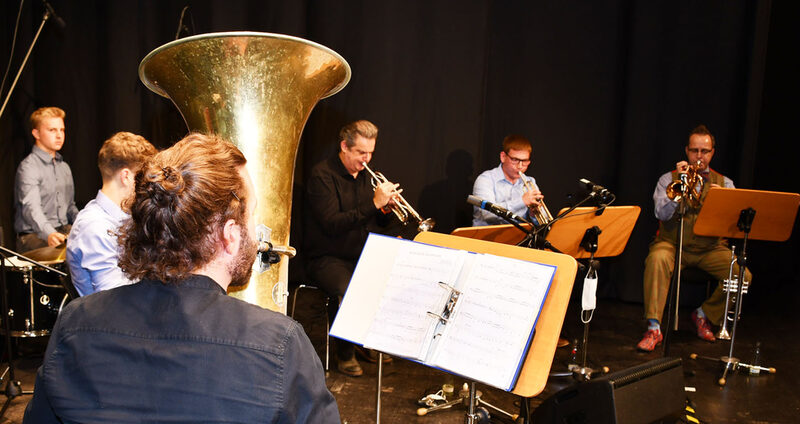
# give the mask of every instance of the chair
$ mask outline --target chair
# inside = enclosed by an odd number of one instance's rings
[[[325,298],[325,306],[324,311],[326,323],[326,328],[325,332],[326,336],[326,348],[324,368],[327,374],[329,371],[330,343],[330,322],[327,311],[330,300],[330,298],[326,293]],[[298,292],[302,289],[322,290],[313,285],[300,283],[294,290],[293,295],[292,306],[290,314],[290,317],[294,318],[294,314]]]

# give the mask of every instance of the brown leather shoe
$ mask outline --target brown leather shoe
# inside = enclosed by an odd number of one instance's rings
[[[561,348],[566,346],[569,345],[569,341],[565,339],[559,337],[557,344],[557,348]]]
[[[340,372],[346,375],[353,377],[357,377],[363,375],[363,369],[355,358],[354,356],[350,359],[345,361],[339,360],[337,367]]]

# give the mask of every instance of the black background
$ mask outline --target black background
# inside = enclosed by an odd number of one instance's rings
[[[45,26],[0,123],[0,216],[7,246],[13,243],[13,185],[15,168],[32,147],[27,118],[36,107],[56,105],[66,110],[67,141],[61,152],[73,169],[79,208],[94,197],[101,183],[95,157],[104,139],[121,129],[141,134],[161,148],[169,146],[187,131],[174,105],[144,88],[137,76],[138,63],[150,50],[175,39],[181,10],[188,5],[181,36],[211,32],[244,30],[282,33],[306,38],[327,46],[341,54],[352,67],[352,79],[344,91],[318,103],[305,128],[296,162],[295,183],[301,186],[309,168],[336,149],[338,129],[347,122],[364,117],[381,128],[373,166],[403,186],[405,195],[423,215],[435,217],[442,232],[469,225],[470,210],[464,201],[476,174],[499,163],[500,140],[509,133],[526,134],[534,144],[533,162],[528,173],[535,176],[553,213],[569,203],[568,195],[582,195],[577,180],[584,177],[610,188],[617,196],[616,205],[638,205],[643,209],[624,254],[604,261],[600,281],[602,295],[641,302],[643,261],[658,224],[653,214],[652,192],[657,178],[685,156],[683,150],[688,133],[697,123],[705,123],[718,138],[712,167],[732,178],[739,188],[798,192],[796,166],[800,153],[796,139],[798,80],[798,2],[789,1],[487,1],[266,1],[206,0],[80,1],[52,0],[51,4],[68,25],[61,31],[51,19]],[[786,242],[751,241],[748,249],[755,282],[750,298],[757,300],[767,293],[786,293],[775,307],[798,307],[798,234]],[[4,97],[40,23],[44,8],[39,0],[25,1],[10,74],[2,92]],[[19,3],[9,0],[0,4],[0,60],[7,65]]]

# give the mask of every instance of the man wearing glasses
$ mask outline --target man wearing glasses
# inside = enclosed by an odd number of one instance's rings
[[[693,208],[688,205],[684,217],[682,267],[697,267],[720,281],[728,277],[731,254],[726,242],[722,238],[698,236],[694,234],[693,228],[708,190],[712,187],[735,188],[732,180],[709,168],[709,164],[715,152],[715,139],[706,126],[700,125],[691,131],[685,150],[688,161],[681,161],[676,164],[676,169],[661,175],[653,195],[656,216],[659,221],[659,229],[654,241],[650,245],[649,253],[645,261],[644,290],[645,317],[648,321],[648,328],[637,348],[643,351],[652,351],[663,339],[660,327],[660,321],[665,305],[673,270],[678,228],[677,201],[667,198],[666,189],[671,182],[679,179],[681,173],[686,173],[691,164],[704,180],[703,188],[700,194],[701,206]],[[720,325],[725,311],[725,296],[719,284],[709,298],[691,314],[699,338],[711,342],[715,340],[714,334],[711,330],[711,324]],[[751,281],[749,269],[744,280]],[[734,270],[734,275],[738,275],[738,265]]]
[[[530,210],[539,207],[543,197],[533,177],[523,175],[531,162],[532,147],[530,141],[521,135],[509,135],[503,139],[503,149],[500,153],[500,165],[495,168],[485,171],[478,176],[474,184],[473,193],[476,197],[500,206],[512,212],[516,215],[531,220]],[[474,207],[473,214],[473,226],[479,226],[501,224],[508,222],[490,212]],[[534,189],[527,191],[522,177],[531,182]]]

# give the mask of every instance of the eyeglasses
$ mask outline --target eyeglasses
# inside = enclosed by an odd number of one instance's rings
[[[532,161],[529,159],[524,159],[516,158],[507,154],[506,153],[506,157],[510,160],[513,165],[517,165],[521,164],[525,166],[529,165]]]
[[[700,154],[706,155],[712,152],[714,148],[710,149],[709,149],[689,148],[687,149],[689,153],[695,154],[702,153]]]

